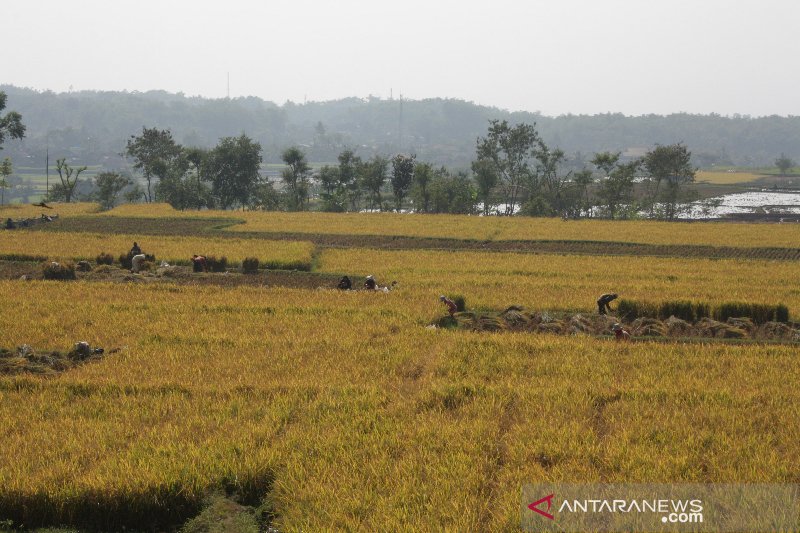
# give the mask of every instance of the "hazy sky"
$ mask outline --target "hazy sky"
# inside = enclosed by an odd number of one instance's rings
[[[540,111],[545,114],[622,112],[631,115],[677,112],[764,115],[800,115],[800,40],[794,32],[800,13],[798,0],[534,0],[384,1],[380,0],[274,1],[142,0],[124,2],[109,0],[0,0],[3,42],[0,54],[0,82],[42,90],[162,90],[209,97],[225,97],[229,72],[231,97],[254,95],[278,103],[328,100],[351,96],[406,97],[412,99],[452,97],[511,110]]]

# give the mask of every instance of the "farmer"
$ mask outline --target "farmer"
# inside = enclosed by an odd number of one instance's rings
[[[598,309],[599,314],[604,315],[608,312],[612,311],[609,305],[611,301],[612,301],[618,298],[618,294],[614,293],[607,293],[600,296],[597,301]]]
[[[337,288],[341,290],[348,290],[352,289],[352,283],[348,276],[344,275],[339,281]]]
[[[444,295],[440,295],[439,300],[447,306],[448,311],[451,317],[455,314],[458,310],[457,306],[454,301],[448,298]]]
[[[128,255],[132,257],[136,255],[142,254],[142,251],[137,242],[133,242],[133,245]]]
[[[14,222],[11,218],[7,218],[6,222],[5,223],[5,228],[8,229],[15,229],[16,227],[15,223]]]
[[[612,327],[612,331],[613,331],[615,335],[615,339],[618,341],[630,341],[631,337],[630,333],[621,327],[619,323],[615,323]]]
[[[377,286],[376,282],[373,276],[369,275],[366,279],[364,284],[364,288],[368,290],[376,290]]]
[[[140,253],[135,255],[131,258],[131,266],[132,264],[131,272],[136,273],[140,272],[143,264],[146,258],[147,257],[143,254]]]
[[[193,272],[205,272],[207,267],[206,262],[206,257],[201,255],[192,255]]]

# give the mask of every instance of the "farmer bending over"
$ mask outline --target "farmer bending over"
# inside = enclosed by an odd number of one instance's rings
[[[614,293],[608,293],[601,295],[597,301],[598,309],[599,314],[604,315],[608,312],[612,311],[609,305],[611,301],[612,301],[618,298],[618,294]]]
[[[451,318],[458,310],[457,306],[454,301],[450,299],[443,295],[440,295],[439,299],[446,305]]]
[[[142,253],[134,255],[131,259],[131,263],[132,265],[131,272],[136,273],[140,272],[143,264],[145,262],[146,256]]]

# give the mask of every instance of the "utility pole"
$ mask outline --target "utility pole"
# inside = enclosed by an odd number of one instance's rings
[[[230,99],[230,74],[228,70],[227,75],[227,99]]]
[[[44,196],[48,197],[49,195],[49,142],[46,148],[46,195]]]

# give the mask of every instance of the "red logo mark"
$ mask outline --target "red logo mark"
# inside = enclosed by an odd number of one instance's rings
[[[528,508],[533,511],[553,521],[555,516],[543,510],[538,508],[539,505],[547,501],[547,511],[551,510],[552,502],[553,497],[554,499],[554,494],[551,494],[534,502],[529,505]]]

